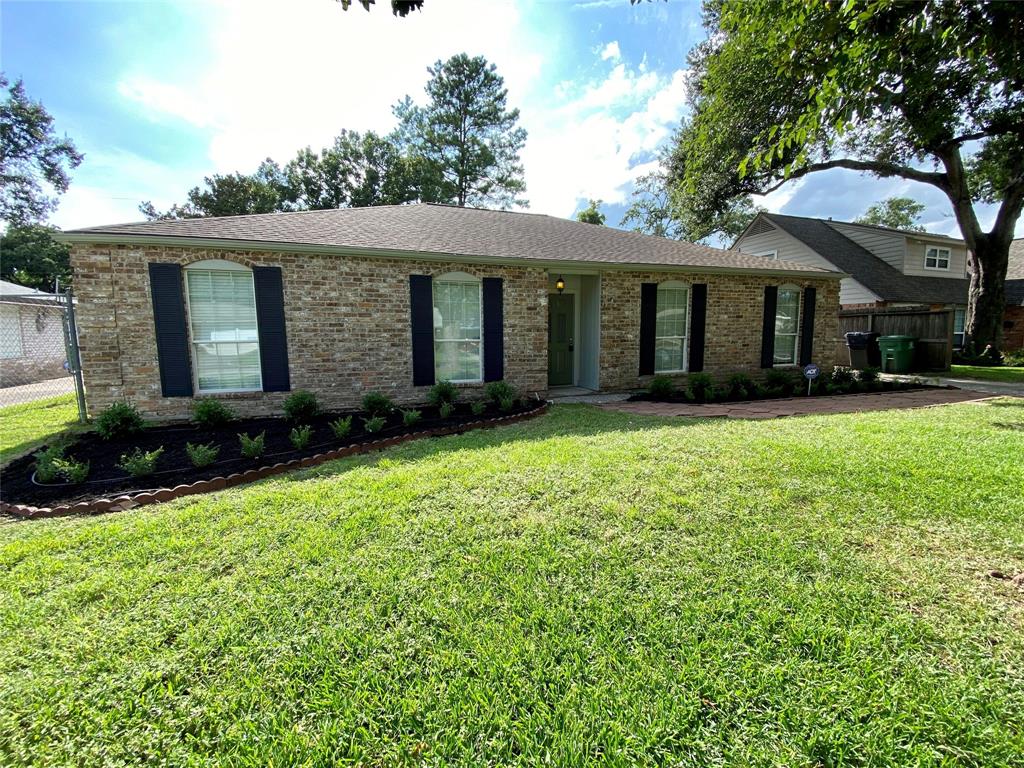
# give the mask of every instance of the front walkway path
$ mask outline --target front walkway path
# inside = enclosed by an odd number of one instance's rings
[[[726,403],[703,404],[640,402],[605,403],[599,407],[623,412],[659,416],[679,416],[703,418],[722,417],[745,419],[763,419],[812,414],[847,413],[928,407],[947,404],[991,399],[989,395],[954,389],[926,389],[898,392],[887,392],[850,395],[805,397]]]
[[[984,392],[996,395],[1024,396],[1024,384],[973,379],[956,376],[945,376],[925,374],[910,375],[882,374],[883,379],[910,381],[915,379],[934,386],[951,386],[959,389],[977,392]]]

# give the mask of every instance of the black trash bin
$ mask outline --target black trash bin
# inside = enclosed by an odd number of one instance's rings
[[[867,368],[881,368],[881,355],[878,343],[879,333],[875,332],[847,332],[845,336],[850,358],[850,367],[860,370]]]

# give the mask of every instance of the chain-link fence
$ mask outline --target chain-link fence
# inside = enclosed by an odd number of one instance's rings
[[[74,323],[74,300],[70,289],[55,294],[42,292],[0,281],[0,408],[64,396],[77,403],[80,420],[85,420],[85,403],[81,380],[76,331]]]

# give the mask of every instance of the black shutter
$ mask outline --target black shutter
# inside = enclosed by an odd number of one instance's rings
[[[254,267],[253,272],[263,391],[267,392],[290,391],[289,366],[285,322],[282,271],[280,267]]]
[[[413,386],[429,386],[435,384],[434,357],[432,280],[430,276],[420,275],[410,275],[410,311],[412,350]]]
[[[187,324],[183,291],[181,265],[168,263],[148,263],[161,388],[163,397],[190,397],[193,393]]]
[[[694,284],[692,287],[689,360],[688,372],[699,372],[703,371],[704,361],[706,318],[708,288],[707,284]]]
[[[766,286],[764,290],[764,308],[762,334],[761,368],[772,368],[774,364],[774,346],[778,288],[774,286]]]
[[[657,312],[657,283],[641,283],[639,344],[639,376],[654,374],[655,364],[655,343]]]
[[[499,381],[503,379],[503,278],[483,278],[482,286],[484,378],[484,382]]]
[[[799,361],[801,365],[807,365],[812,362],[816,296],[816,289],[812,287],[805,287],[803,294],[803,306]]]

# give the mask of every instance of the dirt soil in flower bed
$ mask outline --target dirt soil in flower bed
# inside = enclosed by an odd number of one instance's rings
[[[657,402],[698,404],[703,403],[746,402],[808,396],[807,384],[798,382],[795,387],[769,390],[760,387],[752,393],[745,390],[741,392],[729,392],[726,396],[717,392],[714,398],[703,400],[695,400],[684,387],[678,389],[668,396],[656,395],[646,392],[635,394],[627,399],[631,402]],[[858,383],[851,387],[834,387],[828,388],[822,383],[812,384],[810,397],[823,396],[833,396],[849,394],[865,394],[915,389],[938,388],[912,382],[881,380],[869,383]]]
[[[93,431],[77,436],[64,455],[91,464],[86,482],[74,484],[39,485],[32,480],[35,458],[29,454],[4,467],[0,499],[10,503],[44,506],[176,486],[288,461],[360,443],[443,427],[451,427],[501,416],[515,415],[535,409],[540,403],[520,400],[510,411],[500,411],[492,404],[479,416],[473,414],[468,403],[457,405],[455,413],[447,419],[441,419],[435,406],[418,406],[423,418],[412,427],[405,427],[400,411],[391,413],[383,430],[372,433],[365,432],[362,412],[337,412],[321,414],[308,422],[313,429],[309,445],[301,451],[295,450],[289,440],[289,433],[296,424],[280,417],[237,419],[221,427],[205,428],[189,423],[155,424],[130,437],[105,440]],[[164,450],[157,463],[157,472],[146,477],[134,478],[116,466],[122,455],[138,448],[148,452],[162,446]],[[201,469],[193,467],[186,452],[186,443],[216,444],[220,449],[217,462]],[[255,461],[241,456],[239,432],[254,437],[265,431],[265,454]],[[351,431],[344,439],[335,438],[328,422],[349,415],[353,415]]]

